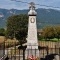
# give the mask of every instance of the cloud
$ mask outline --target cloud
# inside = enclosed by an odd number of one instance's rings
[[[28,4],[20,3],[22,2],[17,2],[9,0],[3,0],[5,1],[1,0],[0,0],[0,8],[4,8],[9,9],[13,8],[18,9],[26,9],[30,6]],[[18,1],[22,1],[29,2],[27,3],[33,2],[37,4],[50,6],[52,6],[56,7],[54,6],[59,7],[60,5],[60,0],[20,0]],[[35,7],[40,8],[42,6],[37,6]]]

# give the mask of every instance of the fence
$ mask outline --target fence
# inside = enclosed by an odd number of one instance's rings
[[[0,60],[25,60],[25,52],[26,46],[22,47],[20,47],[20,50],[19,47],[20,45],[16,42],[5,42],[1,44],[0,45]],[[60,60],[60,42],[54,42],[44,41],[40,41],[39,44],[39,48],[38,46],[39,50],[39,60],[43,60],[43,59],[47,60],[47,57],[53,59],[54,57],[54,56],[58,55]],[[36,52],[35,50],[35,54],[36,56]],[[29,51],[28,50],[28,52],[29,52]],[[56,58],[56,60],[57,60],[57,59]]]

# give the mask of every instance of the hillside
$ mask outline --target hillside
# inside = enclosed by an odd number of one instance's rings
[[[60,25],[60,11],[58,10],[48,9],[44,9],[40,8],[36,10],[37,12],[37,24],[38,28],[42,28],[46,26],[47,26]],[[28,10],[23,10],[11,9],[10,10],[6,9],[1,9],[0,7],[0,28],[4,27],[5,29],[6,25],[6,22],[8,17],[14,14],[27,14],[28,12]]]

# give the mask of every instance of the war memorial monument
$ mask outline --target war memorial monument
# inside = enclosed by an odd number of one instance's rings
[[[27,47],[25,52],[25,56],[27,59],[27,55],[29,58],[30,56],[39,57],[38,42],[37,34],[37,30],[36,19],[37,12],[35,10],[35,4],[32,2],[31,2],[29,7],[30,11],[28,13],[29,18],[28,25],[28,29],[27,42]]]

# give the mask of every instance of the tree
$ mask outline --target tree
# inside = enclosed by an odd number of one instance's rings
[[[5,34],[5,29],[4,28],[0,28],[0,36],[4,36]]]
[[[54,38],[55,34],[54,29],[53,27],[47,27],[43,29],[43,36],[45,39],[49,39],[49,40],[53,38]]]
[[[39,29],[41,30],[38,30],[37,34],[38,38],[38,40],[42,40],[43,39],[42,32],[43,34],[43,29]]]
[[[19,14],[21,15],[16,15],[8,17],[7,22],[7,37],[10,38],[14,38],[15,37],[17,39],[21,42],[22,40],[26,40],[27,33],[27,29],[28,25],[27,26],[28,22],[28,16],[25,14]]]
[[[55,29],[55,37],[58,38],[59,41],[60,37],[60,26],[56,26]]]

